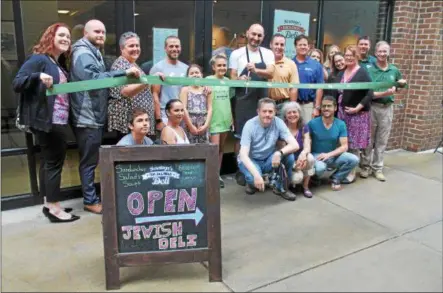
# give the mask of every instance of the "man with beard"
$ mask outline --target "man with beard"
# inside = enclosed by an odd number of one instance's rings
[[[230,76],[232,80],[242,80],[265,81],[272,79],[274,68],[274,55],[271,50],[264,48],[260,46],[264,38],[264,28],[259,24],[252,24],[247,32],[247,36],[248,44],[232,52],[229,60]],[[241,136],[243,127],[247,121],[256,115],[256,108],[258,101],[262,98],[267,97],[268,93],[267,89],[263,88],[246,88],[235,88],[235,97],[233,101],[234,133],[236,140],[234,148],[235,153],[238,154],[240,146],[239,140]],[[237,183],[241,185],[245,185],[245,181],[241,173],[238,172],[236,176]]]
[[[185,77],[188,67],[189,66],[178,60],[181,53],[181,40],[176,36],[168,36],[165,40],[165,46],[166,58],[160,61],[153,66],[150,71],[151,76],[157,73],[162,73],[166,77]],[[152,92],[154,100],[154,109],[156,125],[156,129],[159,133],[165,127],[168,121],[165,111],[165,106],[169,100],[178,98],[182,86],[176,85],[167,86],[161,85],[152,85]]]
[[[285,56],[285,44],[286,38],[281,34],[278,33],[273,35],[270,43],[270,47],[274,55],[275,61],[275,65],[274,76],[270,81],[274,82],[289,83],[298,84],[299,82],[298,70],[296,64],[291,60]],[[292,101],[297,101],[298,89],[280,88],[273,88],[269,90],[269,97],[275,101],[277,105],[277,116],[285,102]]]
[[[304,35],[299,35],[294,39],[294,43],[296,50],[296,55],[293,60],[297,66],[299,75],[300,83],[324,83],[323,65],[308,56],[309,46],[308,41],[308,37]],[[298,102],[301,106],[303,111],[303,118],[306,123],[313,118],[320,115],[320,108],[323,91],[322,89],[309,89],[299,89],[298,94]]]
[[[276,105],[272,99],[266,98],[262,98],[258,103],[257,116],[247,121],[242,131],[240,153],[238,159],[239,170],[244,174],[246,181],[246,193],[253,194],[257,191],[265,191],[265,184],[262,175],[270,172],[282,162],[286,170],[288,178],[292,178],[292,168],[294,164],[294,153],[299,149],[299,145],[282,119],[275,117]],[[287,200],[295,200],[297,196],[288,190],[281,192],[278,188],[274,188],[273,192]],[[279,150],[277,150],[276,145],[277,140],[284,140],[288,144]]]
[[[390,88],[374,90],[374,97],[371,104],[371,123],[372,127],[371,136],[371,141],[369,145],[362,154],[362,159],[360,177],[367,178],[372,170],[376,179],[380,181],[386,181],[383,171],[383,155],[388,143],[389,138],[392,125],[393,115],[394,92],[398,89],[394,86]],[[390,52],[390,47],[388,43],[384,41],[380,41],[375,46],[376,62],[368,70],[373,82],[398,82],[402,85],[407,83],[402,77],[400,72],[395,65],[388,63],[388,59]],[[374,152],[372,157],[372,149]]]
[[[363,36],[358,39],[357,45],[359,56],[359,65],[367,69],[371,68],[376,62],[377,61],[375,57],[371,55],[369,55],[370,46],[371,46],[370,38],[367,36]]]
[[[334,117],[337,105],[335,99],[331,96],[325,96],[322,101],[321,106],[321,116],[311,120],[308,125],[312,141],[311,147],[311,151],[315,159],[315,175],[320,178],[328,168],[335,168],[336,170],[331,177],[332,184],[331,186],[334,191],[341,190],[341,183],[347,183],[346,178],[348,175],[359,162],[359,158],[353,154],[347,152],[348,148],[348,143],[347,130],[344,121]]]
[[[79,167],[80,177],[84,199],[84,210],[94,213],[100,214],[102,211],[102,206],[96,192],[94,185],[95,170],[98,163],[99,155],[99,150],[102,140],[104,124],[106,120],[109,92],[107,88],[97,90],[83,91],[72,93],[70,97],[71,111],[70,119],[72,124],[78,145],[80,158]],[[106,32],[104,24],[98,20],[90,20],[85,24],[84,33],[84,37],[76,42],[72,47],[72,52],[70,78],[71,82],[90,80],[94,80],[112,77],[125,76],[133,76],[138,78],[141,73],[136,67],[132,67],[126,70],[106,72],[102,54],[100,51],[104,45],[106,37]]]

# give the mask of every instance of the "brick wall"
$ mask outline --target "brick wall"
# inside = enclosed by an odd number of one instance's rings
[[[442,125],[443,109],[442,105],[443,83],[443,69],[442,65],[443,48],[442,44],[443,22],[443,1],[396,1],[395,4],[391,43],[392,49],[392,63],[396,64],[409,84],[409,90],[404,90],[396,97],[393,127],[388,149],[402,148],[412,151],[419,151],[435,148],[442,137]]]

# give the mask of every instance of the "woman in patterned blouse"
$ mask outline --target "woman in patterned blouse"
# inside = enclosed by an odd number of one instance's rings
[[[150,119],[150,128],[147,135],[150,136],[154,136],[155,134],[154,108],[153,97],[150,90],[150,85],[146,84],[130,84],[128,85],[111,88],[111,97],[108,108],[108,131],[116,130],[119,134],[119,139],[129,132],[128,127],[128,117],[134,108],[141,108],[146,110]],[[135,63],[139,57],[141,52],[139,36],[135,33],[131,32],[126,32],[120,36],[119,44],[121,51],[121,56],[115,60],[110,70],[125,70],[133,66],[143,70]]]

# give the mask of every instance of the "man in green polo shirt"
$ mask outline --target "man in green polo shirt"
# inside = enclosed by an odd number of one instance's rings
[[[373,170],[375,178],[381,181],[386,181],[382,171],[383,167],[383,158],[384,152],[387,146],[392,124],[393,115],[394,94],[398,88],[394,87],[374,90],[374,97],[371,106],[372,132],[370,145],[362,152],[361,168],[360,177],[367,178]],[[390,51],[390,46],[386,41],[381,41],[376,44],[375,51],[376,61],[368,70],[373,82],[398,82],[403,85],[407,82],[401,79],[401,73],[395,65],[387,63]],[[372,150],[374,152],[371,159]]]
[[[363,36],[358,39],[357,45],[359,56],[359,65],[367,69],[368,70],[376,63],[377,59],[373,56],[369,54],[370,46],[371,48],[371,42],[369,37],[367,36]]]

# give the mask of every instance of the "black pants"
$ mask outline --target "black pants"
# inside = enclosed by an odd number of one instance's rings
[[[84,199],[84,204],[88,205],[100,203],[100,200],[97,195],[94,184],[95,174],[95,170],[98,164],[99,158],[99,149],[101,145],[103,134],[103,128],[92,128],[74,127],[74,131],[78,145],[79,153],[80,156],[79,169],[80,178],[82,186],[82,191]]]
[[[46,198],[46,201],[51,203],[60,201],[60,192],[61,176],[66,153],[66,136],[67,126],[63,125],[53,125],[51,132],[47,133],[42,131],[34,130],[35,135],[41,149],[41,157],[39,177],[40,194]]]

